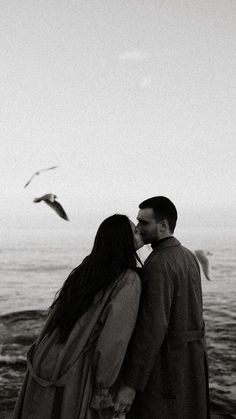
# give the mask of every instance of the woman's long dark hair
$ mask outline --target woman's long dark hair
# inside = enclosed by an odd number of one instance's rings
[[[53,303],[49,310],[53,310],[51,318],[46,328],[45,333],[49,333],[58,328],[59,336],[58,340],[62,343],[66,341],[75,323],[88,309],[92,305],[95,295],[102,289],[105,291],[110,284],[123,272],[129,268],[136,270],[137,260],[141,262],[135,250],[133,232],[128,217],[124,215],[116,214],[109,217],[102,222],[97,232],[92,250],[89,256],[86,257],[81,264],[72,271],[64,283],[63,287],[58,292]]]

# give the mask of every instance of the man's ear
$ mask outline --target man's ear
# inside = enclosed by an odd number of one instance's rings
[[[167,219],[163,219],[160,224],[161,232],[166,232],[168,230],[169,232],[169,223]]]

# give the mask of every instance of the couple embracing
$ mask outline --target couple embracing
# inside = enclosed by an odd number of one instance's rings
[[[50,307],[47,320],[40,335],[28,352],[26,373],[13,415],[13,419],[110,419],[114,418],[141,419],[210,419],[207,364],[204,324],[202,313],[202,297],[200,271],[195,255],[185,247],[173,236],[177,219],[177,211],[174,204],[166,197],[157,196],[140,203],[136,226],[124,215],[116,214],[104,220],[97,231],[91,253],[70,274]],[[135,251],[149,242],[153,250],[143,264]]]

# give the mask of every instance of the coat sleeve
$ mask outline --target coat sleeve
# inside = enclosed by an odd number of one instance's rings
[[[157,355],[163,342],[167,330],[174,291],[174,287],[171,278],[171,272],[166,263],[154,257],[146,269],[145,280],[143,284],[139,313],[133,336],[129,346],[123,369],[124,379],[125,384],[140,391],[143,391],[150,377],[155,361]]]
[[[125,276],[122,280],[114,294],[109,305],[108,313],[97,343],[94,355],[95,379],[95,388],[90,406],[95,409],[106,408],[113,405],[112,399],[110,393],[110,388],[115,382],[119,374],[126,352],[128,344],[135,326],[137,316],[141,290],[141,282],[139,276],[134,272],[130,272],[129,277]]]

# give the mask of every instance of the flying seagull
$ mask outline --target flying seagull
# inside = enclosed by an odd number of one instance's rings
[[[33,202],[37,203],[43,201],[48,205],[54,210],[55,210],[58,215],[64,219],[68,221],[69,221],[69,219],[66,213],[61,205],[58,201],[56,201],[57,196],[51,193],[47,194],[46,194],[38,198],[35,198]]]
[[[196,249],[195,254],[202,268],[204,274],[207,279],[208,280],[210,281],[211,280],[209,274],[210,270],[210,266],[209,261],[204,251],[202,250],[197,250]]]
[[[40,174],[42,172],[54,169],[58,167],[59,166],[54,166],[44,169],[42,169],[34,173],[25,185],[24,188],[26,188],[31,182],[35,176]]]

